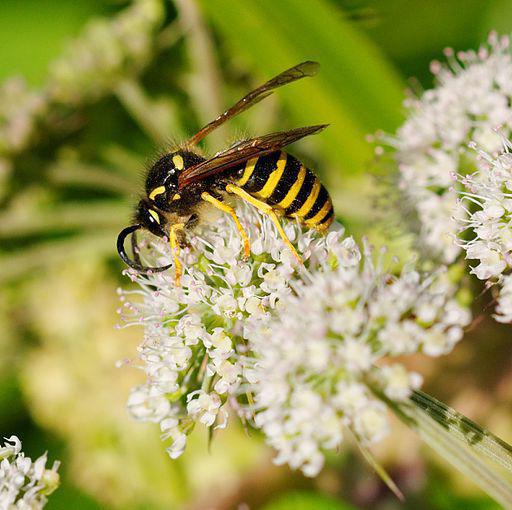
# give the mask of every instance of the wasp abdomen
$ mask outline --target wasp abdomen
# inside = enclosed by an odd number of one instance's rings
[[[334,219],[334,213],[332,204],[329,194],[316,175],[293,156],[282,151],[277,151],[270,154],[250,159],[239,172],[239,177],[236,184],[255,197],[283,212],[285,216],[298,218],[305,225],[322,230],[327,229]]]

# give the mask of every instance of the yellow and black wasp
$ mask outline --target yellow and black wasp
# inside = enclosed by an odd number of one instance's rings
[[[126,238],[140,229],[146,229],[158,237],[167,237],[171,245],[177,285],[179,285],[182,268],[179,258],[179,250],[186,242],[185,232],[197,225],[200,220],[200,204],[208,203],[232,216],[243,241],[245,258],[250,255],[250,241],[234,209],[222,200],[229,194],[236,195],[270,217],[284,241],[300,263],[301,258],[287,237],[279,221],[279,216],[296,218],[305,226],[325,232],[333,221],[334,213],[330,196],[315,174],[294,157],[281,150],[285,146],[324,129],[328,125],[318,125],[298,128],[287,131],[273,133],[247,140],[240,141],[209,159],[203,157],[192,149],[203,138],[229,119],[246,110],[272,93],[274,89],[302,78],[316,74],[319,66],[316,62],[306,61],[283,72],[249,93],[234,105],[200,130],[179,149],[164,155],[150,168],[146,180],[146,195],[137,206],[134,224],[122,230],[118,236],[117,247],[120,257],[128,265],[142,273],[166,271],[173,264],[157,267],[143,266],[135,252],[133,260],[128,257],[124,245]],[[136,252],[136,243],[132,235],[132,249]]]

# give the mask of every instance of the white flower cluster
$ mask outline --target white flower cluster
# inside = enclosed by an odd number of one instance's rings
[[[114,85],[118,85],[121,78],[135,74],[151,60],[154,42],[154,34],[164,21],[164,6],[162,0],[135,0],[131,5],[109,20],[96,19],[87,25],[83,34],[71,43],[64,54],[51,64],[50,77],[47,88],[51,98],[59,102],[76,104],[90,98],[97,98],[112,90]]]
[[[226,425],[227,415],[225,404],[235,392],[241,380],[239,356],[249,350],[247,333],[250,324],[268,319],[282,297],[291,292],[290,281],[295,273],[297,265],[293,256],[283,244],[271,222],[251,209],[242,207],[240,216],[252,241],[250,259],[242,261],[240,236],[230,218],[222,216],[215,223],[189,235],[189,241],[196,249],[184,249],[181,254],[185,268],[180,287],[176,287],[173,272],[141,275],[126,271],[141,287],[136,291],[120,291],[125,302],[121,310],[125,324],[145,324],[145,339],[138,351],[148,378],[146,384],[135,389],[130,396],[128,405],[133,415],[142,420],[159,422],[164,436],[172,441],[168,451],[173,458],[181,454],[186,444],[186,436],[197,422],[220,429]],[[314,268],[319,256],[326,257],[328,252],[328,238],[317,239],[313,233],[301,234],[298,225],[288,224],[286,229],[290,238],[298,241],[298,249],[306,263],[306,267]],[[170,258],[168,246],[158,242],[153,248],[160,251],[160,263]],[[142,295],[142,300],[126,299],[129,294]]]
[[[350,430],[363,445],[373,445],[387,434],[388,424],[385,406],[372,392],[378,390],[394,401],[404,400],[421,385],[421,375],[407,372],[403,365],[390,362],[390,357],[419,352],[432,356],[448,353],[463,334],[463,328],[470,320],[468,312],[449,297],[454,291],[445,273],[425,278],[409,268],[396,278],[373,264],[370,251],[366,250],[362,257],[352,238],[332,245],[332,256],[336,262],[323,264],[317,273],[309,275],[294,286],[295,292],[284,297],[280,302],[279,313],[271,323],[263,325],[251,336],[253,359],[248,361],[249,371],[247,375],[254,398],[255,423],[263,430],[268,441],[278,452],[277,463],[287,463],[294,468],[301,467],[306,475],[315,476],[321,468],[324,460],[322,450],[337,448],[343,439],[343,429]]]
[[[385,435],[387,424],[383,404],[371,395],[370,385],[393,399],[405,399],[420,383],[419,376],[394,363],[376,368],[382,357],[422,351],[434,356],[448,352],[462,335],[462,328],[470,318],[456,303],[445,273],[425,279],[411,269],[396,278],[373,266],[368,254],[363,255],[339,225],[324,237],[290,222],[284,228],[305,262],[299,267],[270,221],[249,207],[239,207],[239,215],[251,238],[251,255],[247,261],[241,259],[239,234],[228,216],[188,236],[192,247],[181,252],[185,270],[180,287],[175,286],[173,272],[141,275],[126,271],[139,286],[137,290],[120,292],[124,304],[120,310],[126,325],[143,324],[146,336],[138,351],[148,381],[133,390],[127,405],[136,418],[159,423],[164,438],[172,440],[167,452],[174,458],[183,453],[187,437],[197,422],[214,428],[226,426],[228,404],[243,419],[262,429],[270,444],[279,451],[277,462],[286,462],[312,476],[317,473],[323,462],[322,450],[334,448],[341,442],[344,427],[350,428],[362,442],[372,444]],[[171,258],[167,245],[157,240],[150,247],[148,263],[167,264]]]
[[[504,140],[505,151],[495,157],[482,150],[478,150],[479,158],[479,170],[472,174],[458,177],[466,190],[461,193],[460,205],[467,211],[468,218],[461,230],[461,245],[465,250],[467,259],[479,261],[477,265],[470,270],[480,279],[488,281],[489,285],[496,283],[502,287],[498,300],[496,319],[501,322],[512,322],[512,278],[510,274],[512,267],[512,155],[509,151],[512,147],[511,142]]]
[[[464,208],[458,206],[455,174],[472,172],[476,169],[474,152],[468,149],[468,143],[473,140],[490,153],[500,148],[501,141],[495,130],[500,125],[508,136],[512,126],[512,62],[508,37],[499,38],[492,33],[489,42],[477,51],[458,52],[456,56],[451,49],[446,50],[447,64],[433,63],[432,70],[437,80],[437,87],[427,91],[418,99],[410,99],[405,102],[408,119],[393,138],[384,138],[394,148],[399,170],[398,188],[415,224],[410,227],[417,232],[421,252],[430,258],[443,263],[451,263],[460,255],[460,248],[454,241],[460,223],[466,216]]]
[[[5,439],[5,443],[0,446],[0,510],[37,510],[43,508],[47,501],[47,495],[51,494],[59,485],[59,476],[57,472],[59,463],[55,462],[50,470],[46,468],[46,453],[33,462],[21,452],[22,446],[20,441],[15,435]]]

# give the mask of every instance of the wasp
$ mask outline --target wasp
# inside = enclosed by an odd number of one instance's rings
[[[122,260],[129,266],[142,273],[165,271],[174,265],[176,285],[180,285],[182,267],[179,257],[180,248],[186,245],[186,231],[194,228],[200,221],[201,205],[207,203],[231,216],[243,241],[244,258],[248,258],[250,253],[250,240],[233,207],[225,202],[227,195],[234,195],[255,207],[271,219],[283,240],[298,261],[303,262],[286,235],[279,220],[280,216],[299,219],[300,224],[324,233],[335,218],[331,199],[327,191],[313,171],[306,167],[296,158],[280,149],[298,140],[317,133],[326,128],[326,124],[303,127],[269,134],[238,142],[207,160],[193,149],[202,139],[223,123],[251,107],[268,96],[277,88],[297,80],[316,74],[319,64],[308,60],[281,73],[249,93],[227,110],[201,129],[178,149],[163,156],[148,170],[145,187],[146,194],[137,205],[134,224],[127,227],[118,234],[117,249]],[[137,254],[135,232],[140,229],[146,229],[157,237],[169,239],[173,256],[173,264],[156,267],[143,266]],[[125,240],[132,233],[133,259],[129,258],[125,250]]]

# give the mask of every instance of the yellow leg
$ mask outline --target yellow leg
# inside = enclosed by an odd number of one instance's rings
[[[228,205],[217,199],[207,192],[203,192],[201,196],[202,199],[210,203],[218,209],[230,214],[234,221],[237,229],[241,236],[243,241],[244,249],[244,257],[245,259],[249,258],[250,254],[250,244],[248,236],[243,226],[242,226],[234,209]]]
[[[175,267],[175,285],[179,287],[181,285],[182,267],[181,261],[179,259],[180,246],[177,235],[177,231],[181,230],[185,227],[183,223],[177,223],[170,226],[169,237],[170,244],[172,251],[173,259]]]
[[[268,215],[275,225],[280,235],[299,263],[303,263],[302,259],[286,235],[279,221],[277,214],[270,205],[257,199],[241,188],[232,184],[228,184],[226,187],[226,192],[235,194],[258,209],[263,213]]]

